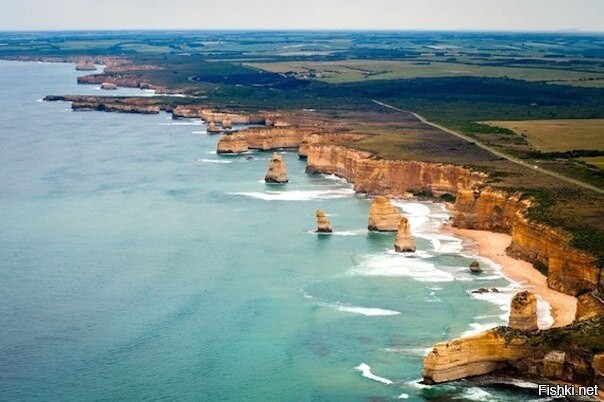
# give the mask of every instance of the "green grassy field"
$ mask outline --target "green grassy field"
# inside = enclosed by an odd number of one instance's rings
[[[604,119],[557,119],[555,120],[536,120],[514,121],[493,121],[485,122],[491,125],[506,128],[513,131],[527,139],[530,144],[540,151],[545,152],[567,151],[580,149],[589,150],[604,150]]]

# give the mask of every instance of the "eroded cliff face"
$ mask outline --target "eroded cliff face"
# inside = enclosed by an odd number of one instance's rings
[[[44,101],[68,101],[73,102],[71,106],[73,110],[89,110],[113,112],[128,113],[153,114],[159,113],[162,110],[166,110],[170,107],[156,99],[150,98],[141,98],[133,97],[127,98],[109,97],[91,96],[68,95],[64,96],[45,96]]]
[[[377,231],[396,232],[401,221],[401,214],[397,208],[391,204],[390,200],[385,197],[378,197],[372,201],[369,211],[368,230],[373,231]]]
[[[596,265],[596,261],[594,257],[571,246],[571,236],[564,232],[539,223],[528,220],[523,214],[518,214],[513,224],[512,233],[512,242],[509,248],[509,253],[531,262],[541,264],[547,268],[547,279],[548,287],[561,292],[575,296],[588,290],[601,289],[603,285],[600,281],[600,269]]]
[[[398,197],[402,197],[411,192],[423,191],[438,195],[446,193],[455,194],[461,189],[471,188],[482,182],[487,176],[481,173],[474,172],[459,166],[411,161],[397,161],[376,159],[370,153],[336,145],[315,145],[309,144],[305,151],[307,158],[307,171],[313,173],[326,173],[338,175],[353,183],[355,191],[371,194]]]
[[[454,210],[454,226],[462,228],[493,231],[511,234],[512,241],[508,251],[513,256],[547,267],[548,286],[553,289],[571,295],[576,295],[587,290],[602,288],[600,273],[594,257],[571,246],[571,237],[568,233],[528,219],[526,215],[531,203],[528,199],[521,199],[521,193],[510,194],[487,187],[479,190],[465,189],[458,192]]]
[[[503,335],[494,329],[470,337],[456,339],[452,341],[439,343],[434,346],[432,350],[425,358],[422,373],[425,382],[431,384],[447,382],[489,373],[503,367],[504,364],[518,360],[523,357],[527,356],[529,352],[523,339],[518,339],[508,343]]]
[[[511,302],[511,306],[509,322],[509,327],[516,329],[527,331],[533,331],[538,329],[537,320],[538,322],[537,311],[537,298],[533,293],[526,291],[516,293]]]

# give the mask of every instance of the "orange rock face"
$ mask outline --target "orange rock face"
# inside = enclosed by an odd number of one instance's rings
[[[338,175],[353,183],[356,191],[364,193],[400,197],[411,191],[423,191],[430,192],[436,195],[447,193],[456,194],[459,189],[470,188],[482,182],[486,176],[482,173],[474,172],[459,166],[409,161],[396,161],[375,159],[370,153],[339,146],[329,145],[319,145],[315,146],[308,144],[305,151],[307,158],[307,171],[313,173],[329,173]]]
[[[392,205],[386,197],[377,197],[372,203],[369,212],[369,218],[368,229],[374,231],[397,231],[401,220],[401,215],[398,209]]]
[[[235,139],[242,144],[244,143],[248,146],[239,145],[240,152],[244,152],[249,149],[270,150],[284,148],[295,148],[299,146],[305,136],[309,133],[308,129],[299,128],[263,127],[262,128],[254,127],[247,129],[238,131],[237,133],[231,135],[238,135],[234,138],[228,138],[228,136],[221,137],[217,147],[219,153],[221,149],[229,149],[229,145],[224,143]]]
[[[509,322],[509,326],[512,328],[527,331],[533,331],[538,329],[537,322],[537,298],[533,293],[526,291],[516,293],[511,302],[511,308]]]
[[[463,228],[485,230],[512,234],[512,242],[508,250],[510,254],[530,262],[542,264],[548,269],[548,286],[553,289],[567,294],[574,295],[589,290],[604,286],[600,278],[600,270],[596,265],[594,257],[570,246],[571,236],[560,230],[526,219],[526,213],[530,205],[530,201],[521,199],[521,195],[517,193],[510,195],[502,191],[494,190],[487,187],[480,191],[465,189],[459,191],[456,198],[454,217],[454,225]]]
[[[331,233],[333,230],[330,222],[325,213],[320,209],[319,208],[316,212],[317,224],[317,232],[320,233]]]
[[[416,251],[416,248],[414,240],[412,236],[408,219],[404,216],[401,216],[397,232],[395,243],[395,251],[400,252],[412,252]]]
[[[499,368],[503,364],[518,360],[527,355],[527,350],[520,339],[515,339],[511,342],[507,342],[504,336],[500,335],[496,330],[490,330],[473,336],[436,344],[432,350],[425,358],[422,373],[425,381],[432,384],[446,382],[489,373]]]
[[[249,150],[248,144],[246,140],[244,135],[241,134],[241,132],[236,132],[229,134],[223,134],[220,139],[217,146],[217,154],[234,153],[240,153],[245,152]]]
[[[288,183],[288,178],[286,166],[280,154],[274,153],[269,164],[267,175],[265,177],[265,181],[268,183]]]

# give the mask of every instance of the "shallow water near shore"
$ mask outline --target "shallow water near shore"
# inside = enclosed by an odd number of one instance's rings
[[[262,180],[271,154],[257,152],[236,156],[215,155],[217,136],[207,135],[201,121],[172,120],[168,114],[142,115],[70,111],[68,103],[38,102],[47,94],[100,94],[94,87],[76,85],[73,65],[0,61],[0,84],[4,92],[0,107],[0,243],[0,400],[296,400],[363,401],[371,398],[421,400],[488,400],[531,399],[528,391],[479,386],[468,381],[436,387],[418,385],[423,357],[432,344],[505,322],[507,306],[469,293],[478,287],[508,289],[510,285],[487,260],[483,275],[471,275],[467,267],[473,256],[463,256],[460,240],[437,230],[449,216],[440,204],[400,201],[396,203],[409,217],[419,250],[412,256],[392,252],[394,235],[366,232],[369,199],[352,191],[351,186],[336,177],[304,174],[305,163],[293,152],[284,152],[291,183],[267,186]],[[316,208],[325,209],[336,231],[331,235],[314,234]],[[124,89],[115,94],[138,94],[140,90]]]

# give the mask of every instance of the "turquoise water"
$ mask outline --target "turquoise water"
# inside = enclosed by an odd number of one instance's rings
[[[510,285],[487,260],[485,273],[476,277],[467,273],[472,251],[461,250],[461,241],[439,232],[437,227],[449,217],[440,205],[412,202],[398,202],[409,215],[419,250],[412,258],[392,253],[393,234],[368,234],[365,230],[370,199],[353,193],[349,185],[336,178],[304,173],[305,163],[292,152],[284,153],[291,181],[285,185],[266,185],[263,181],[270,153],[220,157],[214,151],[219,137],[207,135],[201,121],[173,120],[166,113],[152,116],[70,111],[67,103],[39,102],[46,94],[101,93],[94,87],[76,85],[73,66],[62,64],[0,62],[0,237],[0,400],[65,401],[110,400],[159,400],[346,401],[407,399],[412,400],[506,400],[512,391],[480,387],[465,381],[449,386],[425,387],[418,384],[423,356],[433,343],[504,322],[508,293],[477,299],[468,292],[480,286],[508,289]],[[315,225],[314,211],[320,207],[328,213],[337,233],[321,237],[311,232]],[[140,93],[136,90],[120,90],[121,94]]]

